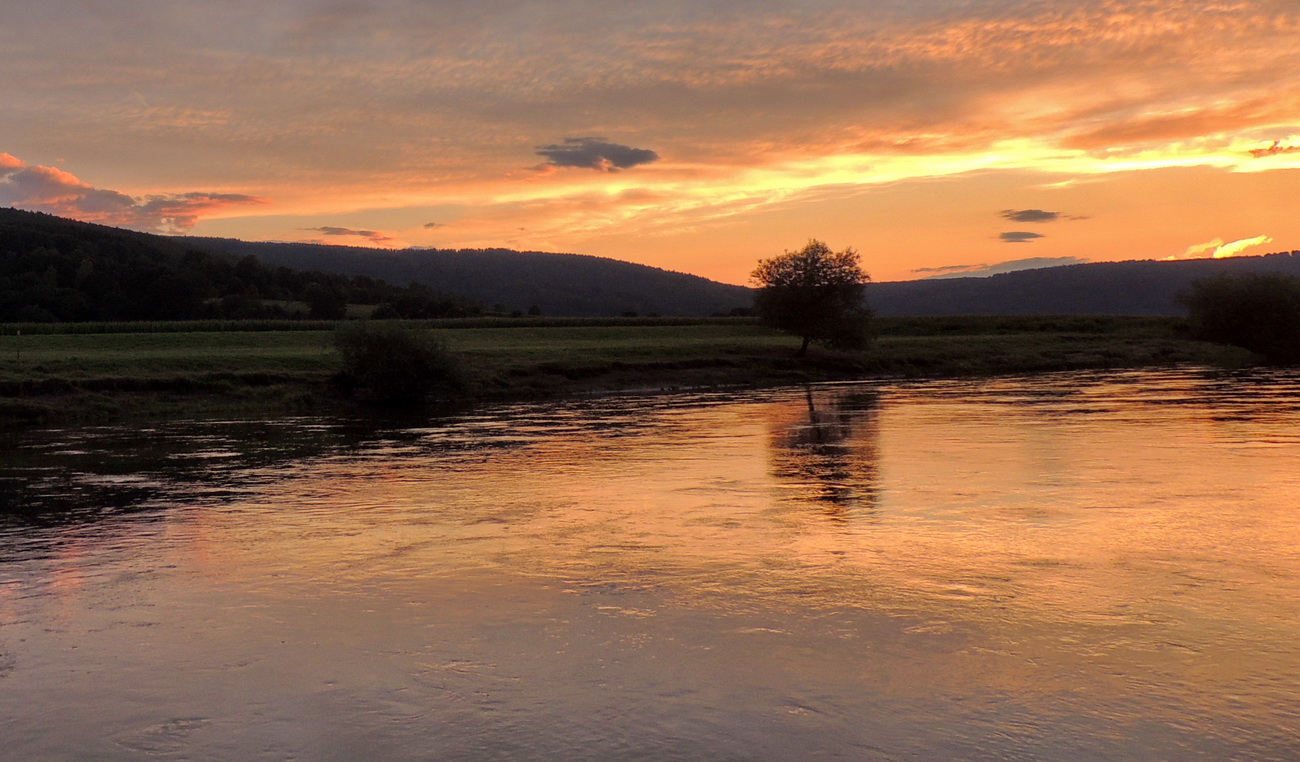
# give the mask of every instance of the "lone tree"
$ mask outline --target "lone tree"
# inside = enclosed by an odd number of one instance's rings
[[[763,323],[800,336],[803,342],[796,356],[804,356],[812,340],[824,341],[835,347],[860,348],[866,344],[866,323],[871,314],[863,303],[863,295],[870,278],[860,267],[858,254],[851,248],[835,253],[824,243],[814,239],[800,250],[760,261],[750,280],[758,287],[754,303],[755,310]]]

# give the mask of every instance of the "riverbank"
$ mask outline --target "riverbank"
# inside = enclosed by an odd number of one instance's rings
[[[508,320],[426,321],[409,325],[434,332],[463,363],[470,383],[469,401],[505,400],[620,391],[770,385],[876,377],[942,377],[1192,364],[1229,367],[1251,361],[1245,351],[1190,339],[1177,318],[1039,317],[878,318],[871,347],[859,353],[815,349],[802,359],[794,356],[797,340],[743,319]],[[271,416],[348,410],[352,404],[330,384],[338,363],[332,344],[334,323],[247,323],[46,325],[0,328],[0,426],[187,416]]]

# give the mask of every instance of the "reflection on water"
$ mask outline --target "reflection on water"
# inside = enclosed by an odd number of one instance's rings
[[[820,502],[827,517],[844,520],[870,513],[876,502],[876,461],[875,406],[879,396],[870,392],[837,390],[832,393],[816,393],[810,387],[804,391],[806,410],[790,405],[780,409],[790,417],[785,420],[775,415],[771,443],[772,475],[780,486],[790,490],[794,499]]]
[[[417,422],[182,423],[143,431],[101,429],[34,432],[6,446],[0,484],[13,512],[0,526],[0,757],[127,759],[1300,759],[1300,426],[1300,375],[1177,373],[1068,374],[976,381],[834,385],[753,393],[610,399],[508,407]]]

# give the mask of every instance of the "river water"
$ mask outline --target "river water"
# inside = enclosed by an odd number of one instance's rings
[[[26,432],[0,448],[0,501],[15,513],[0,519],[0,759],[476,760],[1291,760],[1300,759],[1300,373],[1183,371],[1074,373],[991,380],[844,384],[755,392],[612,398],[492,408],[425,421],[180,422],[149,428],[92,428]]]

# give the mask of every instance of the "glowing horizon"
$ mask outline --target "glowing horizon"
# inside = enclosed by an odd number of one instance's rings
[[[1184,258],[1300,249],[1300,221],[1284,206],[1300,179],[1300,76],[1293,74],[1300,11],[1284,0],[1248,0],[1193,7],[1166,0],[880,2],[868,11],[846,0],[687,3],[667,0],[611,9],[589,0],[557,5],[530,0],[475,5],[465,0],[346,0],[322,9],[307,0],[275,4],[176,2],[163,13],[141,0],[122,0],[110,10],[84,0],[53,0],[15,8],[0,35],[7,132],[0,147],[0,204],[156,232],[386,247],[509,248],[604,255],[742,284],[756,261],[815,238],[858,249],[875,280],[897,280],[1022,262]]]

